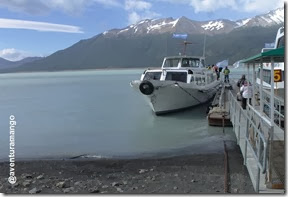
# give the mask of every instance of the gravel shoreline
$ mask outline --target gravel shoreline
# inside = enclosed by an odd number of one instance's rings
[[[87,193],[114,194],[149,194],[153,193],[168,194],[191,194],[195,193],[210,194],[224,193],[224,153],[215,153],[211,154],[203,154],[180,156],[168,158],[122,159],[75,160],[47,160],[25,161],[18,161],[15,166],[17,181],[15,185],[8,184],[9,162],[0,162],[0,193],[10,193],[19,194],[30,193],[51,194],[74,193],[83,194]],[[228,151],[229,179],[228,192],[233,193],[248,194],[255,193],[249,176],[246,168],[243,164],[243,159],[241,154],[239,148]]]

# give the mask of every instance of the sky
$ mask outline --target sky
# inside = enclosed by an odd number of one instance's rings
[[[59,50],[67,48],[81,40],[90,38],[105,31],[116,28],[121,29],[145,19],[164,18],[172,17],[176,19],[183,16],[193,20],[202,21],[206,21],[218,19],[228,19],[233,21],[247,18],[266,13],[272,10],[284,6],[284,0],[0,0],[0,57],[4,58],[11,61],[17,61],[26,57],[37,56],[45,57]]]

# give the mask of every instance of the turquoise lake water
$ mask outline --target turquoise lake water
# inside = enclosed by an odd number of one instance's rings
[[[225,135],[221,127],[210,127],[206,118],[207,105],[198,106],[186,111],[164,116],[155,116],[140,94],[134,91],[128,83],[132,80],[139,79],[143,69],[132,69],[130,70],[100,70],[30,73],[1,74],[0,79],[0,160],[8,160],[9,148],[9,117],[14,114],[17,124],[15,128],[16,159],[55,158],[67,158],[84,154],[95,157],[137,157],[161,155],[166,156],[223,151],[223,140],[235,142],[235,138],[231,128],[225,128]]]

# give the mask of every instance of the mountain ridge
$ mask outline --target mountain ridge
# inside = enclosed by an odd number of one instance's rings
[[[236,28],[247,27],[260,26],[265,27],[269,26],[278,25],[284,22],[284,7],[269,12],[265,14],[254,16],[256,17],[242,19],[234,21],[226,19],[222,19],[202,21],[196,21],[183,16],[174,20],[172,17],[159,19],[146,19],[139,22],[135,24],[133,24],[121,29],[114,29],[107,31],[103,32],[103,35],[108,36],[113,36],[122,35],[131,36],[131,34],[139,35],[153,33],[157,34],[162,33],[181,32],[191,34],[205,33],[209,35],[232,32],[231,31]],[[184,28],[188,26],[190,28]]]
[[[121,29],[113,29],[96,35],[85,40],[81,40],[69,47],[58,51],[45,58],[24,64],[16,68],[7,69],[2,72],[39,71],[68,70],[90,69],[101,68],[109,68],[150,67],[156,67],[160,65],[164,56],[176,55],[183,50],[183,45],[180,45],[181,40],[172,38],[173,33],[188,33],[188,40],[195,44],[187,47],[187,52],[194,55],[202,55],[203,49],[204,36],[207,35],[206,48],[207,64],[211,64],[228,58],[231,64],[238,60],[254,54],[259,53],[265,42],[274,42],[277,30],[284,22],[284,7],[271,11],[266,14],[257,16],[247,19],[232,21],[226,19],[210,21],[197,21],[191,20],[186,17],[181,17],[175,20],[171,17],[162,19],[147,19]]]
[[[27,63],[28,63],[38,60],[42,59],[44,57],[28,57],[24,58],[21,60],[15,61],[11,61],[4,58],[1,58],[0,56],[0,69],[13,68],[23,65]]]

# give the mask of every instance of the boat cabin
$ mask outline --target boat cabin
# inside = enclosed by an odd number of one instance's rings
[[[170,81],[174,81],[186,83],[194,83],[198,85],[206,85],[207,83],[211,83],[217,79],[216,75],[212,71],[208,71],[205,67],[203,58],[188,56],[176,56],[174,57],[166,57],[163,62],[162,69],[145,70],[141,77],[141,80],[151,80]]]
[[[168,57],[164,58],[164,60],[162,64],[162,69],[172,69],[189,68],[203,68],[204,66],[204,58],[191,56],[177,56],[173,57]]]
[[[271,89],[271,80],[273,77],[271,78],[271,75],[275,75],[275,74],[272,70],[272,65],[269,58],[267,58],[263,60],[262,65],[263,66],[259,65],[257,75],[256,83],[260,85],[261,81],[261,72],[262,70],[263,88],[267,89]],[[280,79],[275,83],[274,84],[275,95],[279,96],[283,98],[284,98],[284,92],[285,94],[284,88],[285,70],[285,66],[284,62],[280,62],[274,61],[273,69],[277,71],[275,72],[280,76],[281,80]],[[276,49],[283,48],[285,45],[284,27],[282,27],[278,29],[274,44],[274,48],[263,48],[260,53],[268,52]],[[267,61],[268,59],[268,62],[264,62]]]

